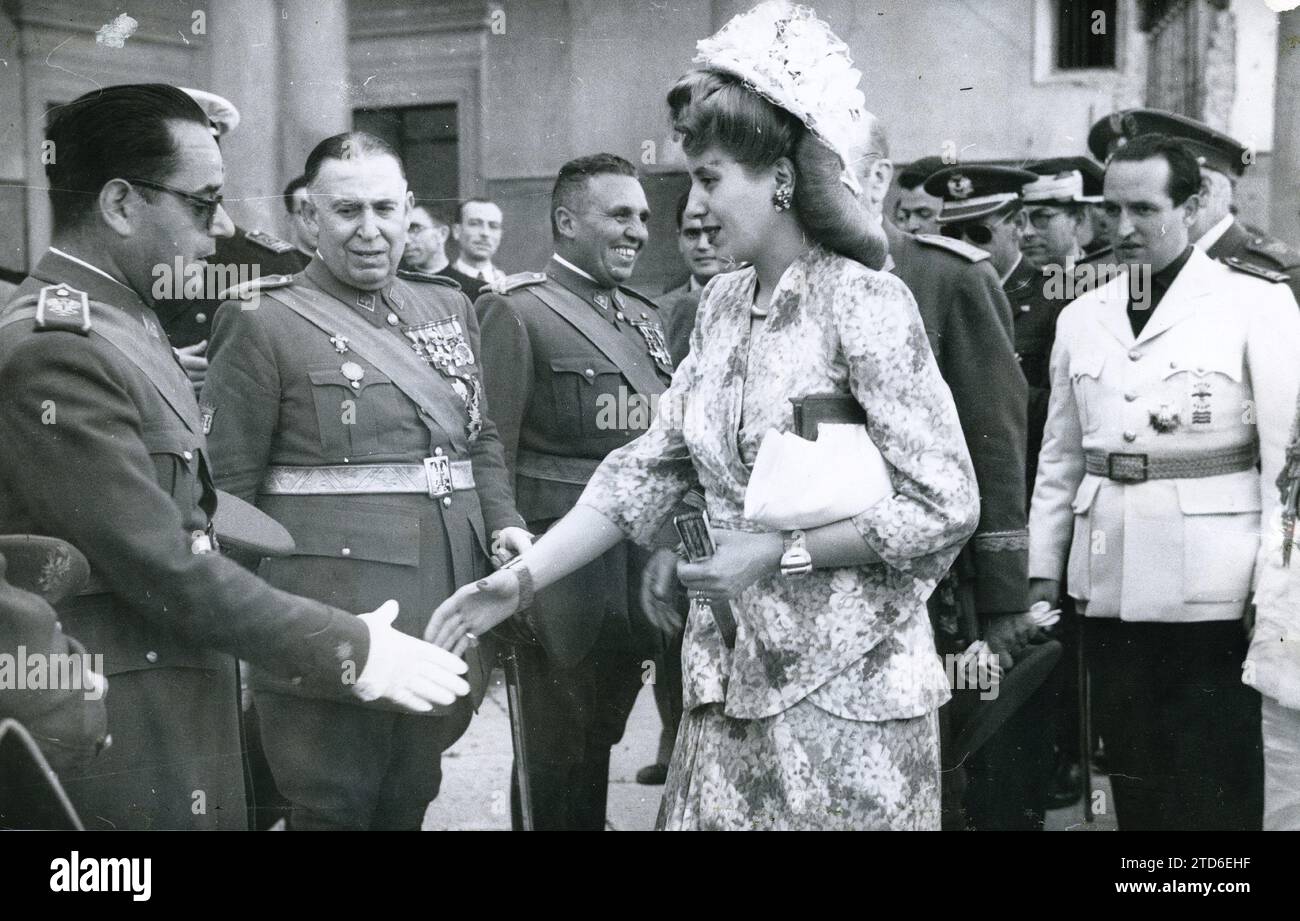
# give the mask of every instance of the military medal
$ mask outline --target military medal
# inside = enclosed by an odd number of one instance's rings
[[[331,336],[329,340],[335,349],[340,354],[348,353],[348,338],[336,333],[335,335]]]
[[[364,369],[359,365],[350,361],[344,363],[341,367],[341,372],[345,378],[349,381],[354,389],[360,389],[362,380],[364,376]]]
[[[466,430],[471,442],[477,437],[482,425],[482,385],[474,371],[475,359],[458,318],[453,316],[415,326],[402,327],[402,331],[416,352],[423,360],[437,368],[448,380],[453,390],[464,404],[468,419]]]
[[[1192,402],[1192,426],[1206,426],[1212,424],[1211,399],[1213,393],[1210,378],[1200,377],[1194,381],[1191,392]]]
[[[651,356],[662,368],[671,373],[674,367],[673,358],[667,347],[665,335],[661,326],[654,320],[645,319],[638,321],[632,321],[632,325],[639,331],[645,340]]]
[[[1162,403],[1158,411],[1149,413],[1149,421],[1152,428],[1159,434],[1166,434],[1171,433],[1177,429],[1181,423],[1180,416],[1169,403]]]

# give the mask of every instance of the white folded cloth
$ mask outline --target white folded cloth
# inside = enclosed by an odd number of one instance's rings
[[[819,428],[817,441],[809,441],[792,432],[781,432],[770,428],[764,437],[747,488],[744,511],[746,519],[776,530],[818,527],[860,514],[893,493],[887,463],[869,437],[865,425],[824,423]]]

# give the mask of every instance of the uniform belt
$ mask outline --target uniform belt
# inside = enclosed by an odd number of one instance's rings
[[[432,498],[448,496],[454,491],[475,489],[472,461],[453,461],[444,454],[426,458],[419,464],[387,464],[304,466],[270,466],[260,487],[260,494],[278,495],[410,494],[426,494]]]
[[[601,463],[599,460],[551,455],[521,449],[517,454],[515,475],[551,482],[559,482],[581,486],[585,486]]]
[[[1085,468],[1087,473],[1122,482],[1141,482],[1152,479],[1197,478],[1222,475],[1254,469],[1259,460],[1258,448],[1255,443],[1186,457],[1162,457],[1152,458],[1143,453],[1111,453],[1094,450],[1085,451]]]

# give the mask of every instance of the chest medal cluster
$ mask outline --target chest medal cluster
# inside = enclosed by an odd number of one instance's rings
[[[482,384],[475,370],[475,359],[459,319],[453,316],[413,326],[402,327],[402,333],[408,339],[417,355],[441,372],[464,403],[468,417],[467,433],[471,441],[476,438],[482,426]]]

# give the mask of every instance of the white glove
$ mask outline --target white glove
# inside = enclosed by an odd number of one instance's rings
[[[470,687],[461,676],[469,670],[462,659],[443,649],[395,630],[392,626],[400,608],[395,600],[389,600],[376,610],[359,616],[370,631],[370,654],[352,690],[364,702],[382,698],[416,712],[428,712],[435,705],[450,705],[459,697],[469,693]]]

